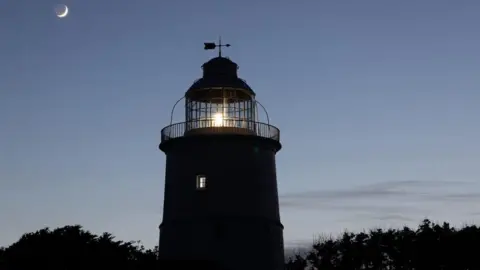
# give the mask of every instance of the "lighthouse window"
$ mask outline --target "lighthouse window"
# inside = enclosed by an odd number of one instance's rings
[[[207,182],[206,176],[202,175],[197,175],[196,182],[197,189],[205,189],[206,187],[206,183],[207,185],[206,180]]]

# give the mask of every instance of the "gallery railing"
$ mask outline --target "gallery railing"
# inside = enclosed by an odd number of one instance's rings
[[[196,120],[172,124],[162,129],[161,134],[161,142],[164,142],[173,139],[190,135],[201,134],[233,134],[252,135],[279,141],[280,139],[280,130],[274,126],[265,123],[247,120],[229,119],[203,119],[201,120]]]

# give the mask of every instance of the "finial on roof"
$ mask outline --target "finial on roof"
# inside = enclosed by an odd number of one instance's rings
[[[219,41],[218,44],[216,44],[213,42],[204,43],[204,49],[207,50],[212,50],[218,47],[219,57],[222,57],[222,50],[221,52],[222,47],[229,47],[232,45],[228,44],[222,44],[221,39],[221,37],[219,37]]]

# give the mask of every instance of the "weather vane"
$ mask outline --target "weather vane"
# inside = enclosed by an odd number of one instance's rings
[[[218,47],[219,57],[222,57],[222,53],[221,51],[222,47],[229,47],[232,45],[228,44],[222,44],[221,39],[221,37],[220,36],[218,44],[213,43],[215,42],[208,43],[204,43],[204,49],[207,50],[212,50]]]

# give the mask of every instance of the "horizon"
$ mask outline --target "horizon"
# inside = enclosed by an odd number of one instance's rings
[[[1,219],[0,246],[7,246],[19,239],[22,234],[43,228],[79,224],[94,233],[110,232],[120,240],[141,240],[146,247],[152,248],[158,241],[162,211],[165,156],[158,148],[161,129],[170,124],[170,112],[175,103],[201,74],[201,64],[216,56],[217,51],[203,51],[203,42],[216,42],[221,35],[222,42],[232,44],[221,52],[240,66],[239,76],[251,86],[268,112],[271,123],[280,129],[283,148],[277,155],[277,175],[286,246],[311,241],[319,234],[336,235],[344,230],[357,231],[377,227],[416,226],[425,218],[457,225],[480,222],[479,196],[480,152],[478,119],[480,44],[476,26],[480,24],[480,2],[465,0],[456,2],[427,0],[420,2],[412,0],[399,2],[370,1],[276,3],[246,2],[183,1],[168,3],[124,0],[82,1],[64,0],[70,14],[61,20],[55,16],[56,1],[0,0],[0,25],[10,27],[0,27],[0,122],[4,128],[0,134],[0,213],[8,218]],[[181,120],[183,106],[178,105],[174,121]]]

